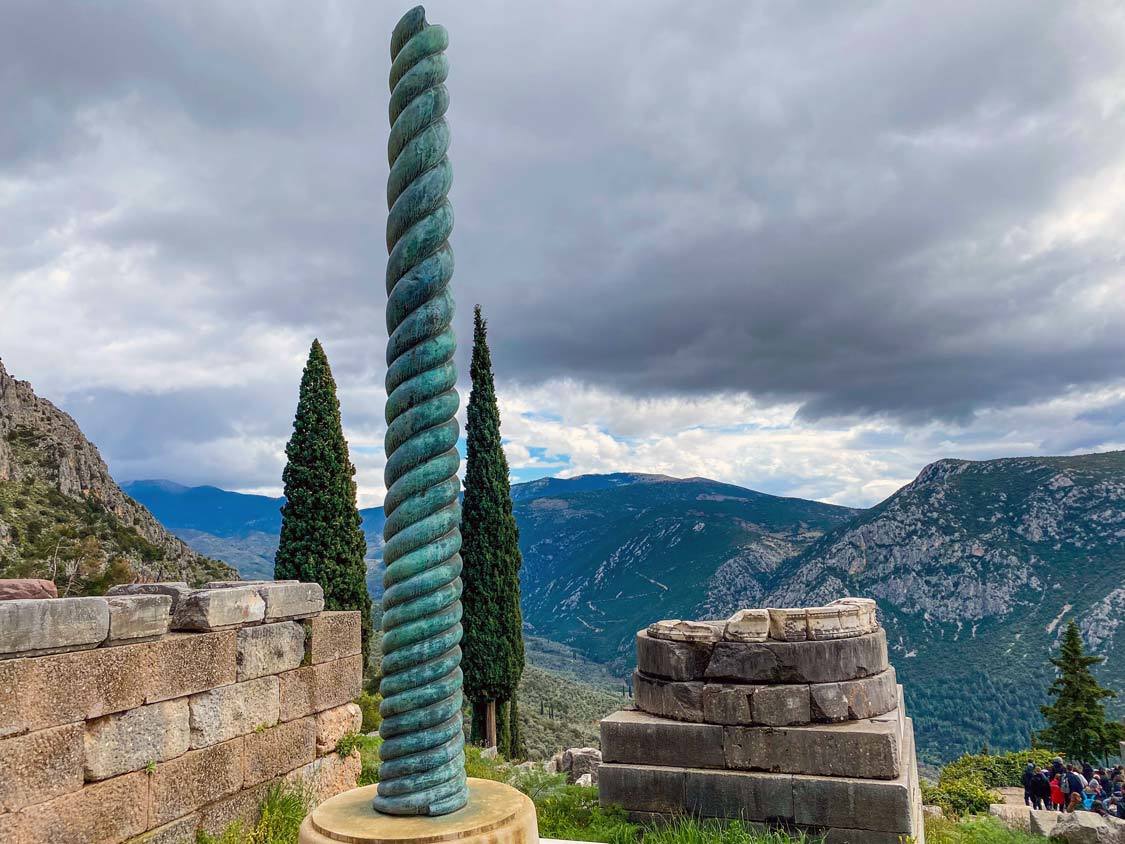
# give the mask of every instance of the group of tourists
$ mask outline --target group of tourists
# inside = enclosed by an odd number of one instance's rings
[[[1061,757],[1056,757],[1049,768],[1038,769],[1033,763],[1028,763],[1022,776],[1025,804],[1036,809],[1051,809],[1061,812],[1088,811],[1125,819],[1125,769],[1120,765],[1110,768],[1095,768],[1089,763],[1064,763]]]

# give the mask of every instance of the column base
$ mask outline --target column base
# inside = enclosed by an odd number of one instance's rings
[[[454,841],[458,844],[538,844],[538,834],[535,808],[529,797],[501,782],[469,778],[469,804],[457,811],[443,816],[394,816],[377,813],[371,806],[378,786],[372,785],[354,789],[331,798],[318,806],[307,816],[300,829],[299,844],[435,844]]]

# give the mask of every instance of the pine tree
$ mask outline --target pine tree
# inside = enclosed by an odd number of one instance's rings
[[[501,445],[500,420],[484,320],[478,305],[474,310],[474,342],[471,365],[472,388],[467,409],[467,453],[462,512],[463,650],[464,692],[473,704],[472,740],[479,743],[485,739],[489,708],[508,721],[515,707],[503,705],[513,700],[525,665],[519,587],[519,571],[523,561],[518,546],[518,529],[513,515],[507,462]],[[497,730],[511,736],[510,722]]]
[[[318,340],[314,340],[303,372],[292,435],[286,447],[288,461],[283,473],[285,503],[280,539],[275,558],[275,578],[317,582],[323,587],[327,610],[360,610],[364,663],[366,667],[371,629],[371,600],[366,587],[366,544],[356,503],[355,471],[343,433],[335,382],[325,353]]]
[[[1057,670],[1056,678],[1048,691],[1055,700],[1049,705],[1040,707],[1048,726],[1037,735],[1037,740],[1044,746],[1062,753],[1069,759],[1088,761],[1106,756],[1108,751],[1117,749],[1119,741],[1125,739],[1125,730],[1120,723],[1106,721],[1104,699],[1116,697],[1116,693],[1101,686],[1091,672],[1092,667],[1102,662],[1103,658],[1086,654],[1077,624],[1071,619],[1064,633],[1058,656],[1050,660]]]

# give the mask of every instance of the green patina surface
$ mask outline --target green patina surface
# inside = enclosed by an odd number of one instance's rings
[[[427,24],[422,6],[406,13],[393,30],[390,115],[387,244],[387,355],[385,547],[383,669],[380,779],[374,808],[395,815],[443,815],[461,808],[467,803],[462,724],[461,621],[459,470],[455,345],[451,324],[455,306],[449,289],[454,259],[448,241],[454,220],[447,196],[453,175],[447,156],[450,137],[444,116],[450,102],[446,88],[448,34],[444,28]]]

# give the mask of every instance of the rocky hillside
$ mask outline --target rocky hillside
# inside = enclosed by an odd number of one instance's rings
[[[1125,451],[1069,457],[1021,458],[974,462],[944,459],[925,468],[914,481],[880,504],[827,535],[777,569],[765,602],[777,605],[821,602],[850,593],[876,597],[917,725],[919,752],[931,761],[947,756],[950,749],[1027,746],[1029,732],[1040,725],[1038,710],[1051,674],[1046,659],[1067,619],[1077,618],[1088,646],[1108,658],[1099,675],[1113,689],[1125,687]],[[755,590],[732,594],[721,609],[759,598]]]
[[[35,394],[30,384],[11,377],[0,362],[0,577],[33,576],[55,579],[61,593],[78,594],[102,591],[111,584],[140,578],[183,579],[196,582],[233,575],[233,570],[223,563],[201,556],[164,528],[145,508],[124,493],[115,483],[95,446],[89,442],[71,417]]]

